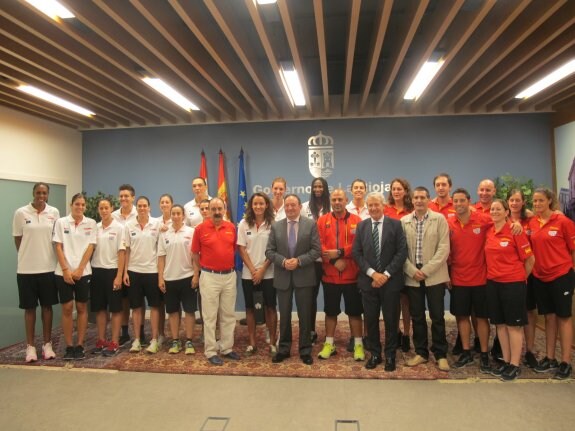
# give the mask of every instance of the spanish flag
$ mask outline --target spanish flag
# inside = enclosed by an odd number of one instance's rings
[[[224,154],[220,148],[219,155],[219,161],[218,184],[218,192],[217,196],[225,202],[226,206],[226,218],[228,221],[232,221],[231,215],[230,204],[228,196],[226,183],[224,161]]]

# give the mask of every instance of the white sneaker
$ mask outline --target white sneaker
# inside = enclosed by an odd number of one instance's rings
[[[158,353],[159,349],[159,344],[157,340],[156,339],[152,339],[150,342],[150,343],[146,350],[148,353],[153,354]]]
[[[157,342],[160,348],[164,345],[166,339],[165,338],[163,335],[159,335],[157,339]]]
[[[56,358],[56,355],[54,351],[53,352],[52,343],[48,342],[43,345],[42,350],[42,355],[44,360],[48,360]]]
[[[134,340],[129,351],[131,353],[137,353],[141,351],[142,349],[142,347],[139,339],[134,339]]]
[[[37,355],[36,348],[35,347],[31,345],[27,345],[26,352],[26,356],[25,361],[28,363],[32,362],[36,362],[38,358],[37,359]]]

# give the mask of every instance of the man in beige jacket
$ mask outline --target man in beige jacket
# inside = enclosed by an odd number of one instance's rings
[[[434,355],[440,370],[447,372],[450,368],[446,358],[448,347],[446,337],[444,314],[444,297],[449,277],[447,261],[450,252],[449,231],[447,221],[443,215],[428,209],[428,205],[430,197],[427,188],[419,186],[414,189],[413,196],[414,212],[403,217],[401,221],[406,237],[408,249],[408,257],[404,265],[405,282],[410,304],[413,326],[413,339],[416,355],[407,362],[407,366],[415,366],[427,362],[429,357],[427,327],[425,311],[426,298],[432,323],[431,328],[432,338],[431,351]]]

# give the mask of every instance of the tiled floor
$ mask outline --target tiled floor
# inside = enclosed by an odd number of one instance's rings
[[[574,430],[575,423],[575,382],[534,381],[522,380],[513,383],[465,381],[387,381],[203,376],[11,367],[1,367],[0,372],[0,416],[3,430],[13,431],[24,430],[133,430],[180,431],[309,430],[367,431],[394,430],[522,430]]]

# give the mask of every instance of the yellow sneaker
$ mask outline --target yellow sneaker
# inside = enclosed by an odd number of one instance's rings
[[[183,352],[187,355],[190,355],[195,354],[195,349],[191,341],[187,340],[185,344],[185,352]]]
[[[160,349],[158,342],[156,339],[152,339],[149,345],[146,350],[148,353],[153,354],[158,353]]]
[[[364,348],[363,344],[355,344],[354,347],[354,360],[357,361],[361,361],[365,360],[365,355]]]
[[[325,342],[322,349],[318,355],[318,358],[323,359],[327,359],[332,356],[336,354],[336,349],[333,343]]]
[[[173,339],[172,344],[168,352],[168,353],[172,354],[176,354],[180,352],[182,347],[181,345],[181,341],[179,340],[174,340]]]

